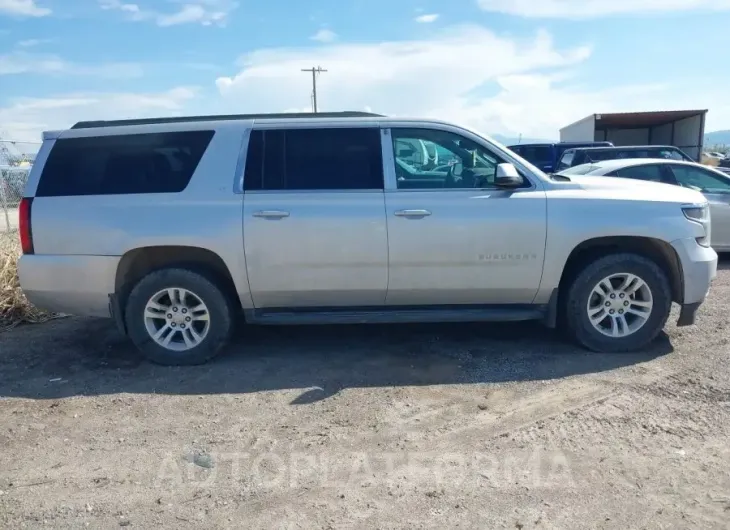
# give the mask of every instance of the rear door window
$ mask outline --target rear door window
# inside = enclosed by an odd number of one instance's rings
[[[56,140],[41,174],[36,196],[67,196],[166,193],[181,192],[186,188],[213,136],[215,131],[187,131],[181,132],[139,134],[60,139]]]
[[[682,186],[706,193],[730,193],[730,178],[726,178],[721,175],[717,175],[707,170],[689,165],[672,164],[671,170],[678,184]]]
[[[296,129],[252,130],[248,149],[244,181],[245,191],[282,190],[382,190],[384,186],[380,128],[328,128],[314,129]]]
[[[616,176],[623,178],[657,182],[663,182],[665,181],[662,169],[659,165],[652,164],[654,165],[645,165],[623,168],[615,172]]]

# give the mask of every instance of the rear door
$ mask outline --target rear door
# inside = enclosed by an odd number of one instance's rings
[[[387,284],[387,237],[384,209],[383,170],[379,128],[370,127],[295,128],[253,130],[249,144],[244,180],[244,247],[251,293],[255,308],[292,308],[384,305]]]

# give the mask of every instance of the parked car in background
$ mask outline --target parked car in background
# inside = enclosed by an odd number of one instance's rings
[[[618,186],[614,179],[552,179],[508,149],[472,130],[436,120],[391,118],[363,113],[183,117],[78,123],[69,130],[46,132],[19,209],[22,256],[17,267],[24,294],[38,307],[69,314],[110,317],[150,360],[164,364],[197,364],[219,353],[241,318],[248,325],[329,324],[539,320],[553,328],[559,321],[578,343],[593,351],[620,352],[644,348],[664,329],[673,301],[681,306],[677,325],[691,326],[716,274],[717,254],[709,246],[710,222],[707,201],[698,191],[640,183]]]
[[[567,149],[582,147],[610,147],[614,145],[610,142],[591,142],[570,142],[542,143],[520,144],[509,146],[511,150],[530,162],[537,167],[547,173],[554,172],[557,163]]]
[[[692,158],[675,146],[650,146],[633,146],[611,147],[579,148],[566,150],[560,160],[554,172],[560,172],[567,168],[587,163],[615,159],[654,158],[678,160],[694,162]]]
[[[556,174],[570,177],[578,175],[622,178],[655,182],[688,188],[702,193],[709,201],[712,223],[711,243],[714,249],[721,252],[730,252],[730,176],[714,168],[692,162],[658,159],[623,159],[588,163],[563,170]]]

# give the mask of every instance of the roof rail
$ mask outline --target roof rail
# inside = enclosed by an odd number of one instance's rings
[[[71,129],[99,128],[104,127],[157,124],[214,121],[246,120],[255,119],[291,119],[314,118],[344,118],[367,117],[385,117],[382,115],[368,112],[350,111],[337,112],[301,113],[274,113],[219,115],[193,116],[154,118],[140,118],[140,119],[84,121],[74,124]]]

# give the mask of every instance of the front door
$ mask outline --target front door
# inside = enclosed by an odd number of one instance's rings
[[[384,210],[383,171],[379,128],[339,128],[311,129],[300,128],[252,131],[244,179],[244,247],[250,288],[254,305],[258,309],[321,308],[343,306],[380,306],[384,304],[387,285],[387,236]]]
[[[386,303],[391,306],[532,303],[540,285],[546,238],[546,195],[537,184],[525,180],[525,187],[517,190],[502,190],[494,186],[496,168],[503,160],[475,137],[468,138],[444,125],[444,129],[427,128],[395,128],[383,131],[386,160],[394,173],[394,183],[386,188],[389,260],[389,283]],[[418,158],[407,145],[424,143],[437,160]]]
[[[725,251],[730,250],[730,178],[718,174],[714,172],[694,165],[672,164],[671,170],[678,185],[701,191],[708,200],[710,206],[711,224],[711,244],[716,250]]]

